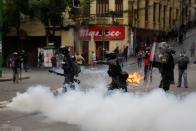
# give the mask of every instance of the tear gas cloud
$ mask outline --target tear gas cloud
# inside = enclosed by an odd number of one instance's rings
[[[11,110],[30,113],[38,112],[44,115],[50,120],[60,122],[65,122],[71,124],[78,125],[82,130],[87,131],[196,131],[196,123],[195,125],[196,117],[196,93],[193,93],[182,96],[177,96],[170,93],[166,93],[160,89],[156,89],[152,91],[143,93],[122,93],[118,91],[115,91],[111,93],[106,92],[105,85],[97,79],[89,82],[96,85],[97,88],[94,88],[85,92],[79,91],[70,91],[66,93],[54,96],[49,87],[37,86],[31,87],[24,93],[20,94],[18,93],[17,95],[8,106]]]

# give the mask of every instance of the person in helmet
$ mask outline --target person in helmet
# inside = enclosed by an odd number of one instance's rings
[[[75,80],[74,78],[76,75],[77,77],[80,72],[81,71],[79,66],[77,64],[75,60],[75,58],[70,55],[70,51],[69,47],[61,47],[59,50],[64,56],[62,64],[63,65],[62,67],[64,71],[64,78],[65,76],[64,85],[64,90],[66,93],[67,89],[68,88],[75,89],[74,80]]]
[[[127,92],[127,86],[126,81],[128,77],[128,73],[123,71],[122,70],[118,60],[117,55],[116,53],[111,53],[106,55],[107,61],[108,66],[109,64],[109,68],[107,72],[109,76],[109,78],[110,76],[112,80],[109,86],[109,90],[120,89],[121,89],[126,92]]]
[[[174,62],[173,55],[172,57],[172,52],[170,51],[169,46],[166,42],[161,42],[163,43],[159,43],[158,47],[159,51],[159,57],[158,61],[153,61],[152,63],[153,67],[155,67],[159,68],[160,74],[161,72],[162,79],[161,79],[159,87],[163,89],[164,91],[168,91],[170,87],[170,85],[173,79]]]

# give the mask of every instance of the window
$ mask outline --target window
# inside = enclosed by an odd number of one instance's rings
[[[155,25],[156,19],[156,3],[153,3],[153,22]]]
[[[123,0],[115,0],[115,8],[116,16],[119,17],[123,17]]]
[[[109,0],[97,0],[96,9],[96,15],[99,17],[109,16]]]
[[[176,9],[176,20],[178,20],[179,16],[179,9]]]
[[[163,26],[165,29],[166,16],[166,9],[167,9],[166,5],[164,5],[163,10]]]
[[[159,16],[158,20],[159,18],[159,24],[161,21],[161,14],[162,6],[163,5],[159,4]]]
[[[173,24],[172,23],[172,8],[170,6],[169,13],[169,25]]]
[[[148,20],[148,10],[149,0],[146,0],[145,5],[145,21],[147,24]]]

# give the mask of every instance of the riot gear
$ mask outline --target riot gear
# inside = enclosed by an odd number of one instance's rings
[[[166,91],[170,90],[169,89],[170,83],[173,81],[174,77],[173,79],[174,75],[173,73],[174,67],[174,58],[173,60],[172,52],[175,52],[169,48],[169,45],[165,42],[160,42],[162,43],[158,43],[158,47],[159,51],[158,56],[158,60],[152,62],[153,67],[155,67],[159,68],[160,74],[161,72],[162,79],[160,83],[160,86],[159,87],[164,89]]]
[[[109,86],[109,90],[120,89],[125,90],[123,91],[127,92],[127,88],[126,81],[128,77],[128,73],[123,71],[122,70],[118,60],[117,55],[116,53],[108,53],[110,54],[106,54],[107,63],[109,66],[108,73],[107,71],[108,75],[112,78],[112,81]]]
[[[69,48],[67,47],[62,47],[58,50],[63,54],[63,59],[62,66],[63,72],[59,72],[58,69],[53,69],[53,68],[48,71],[51,72],[52,72],[65,77],[64,81],[63,85],[64,83],[64,90],[66,93],[67,89],[68,88],[75,89],[75,84],[78,83],[79,85],[80,81],[75,79],[74,77],[77,77],[78,75],[81,71],[80,67],[77,64],[75,60],[75,57],[72,57],[70,54]]]

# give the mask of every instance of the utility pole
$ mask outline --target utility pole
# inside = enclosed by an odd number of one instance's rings
[[[0,0],[0,77],[2,77],[2,66],[3,62],[2,51],[2,27],[3,23],[2,16],[2,7],[3,5],[2,0]]]

